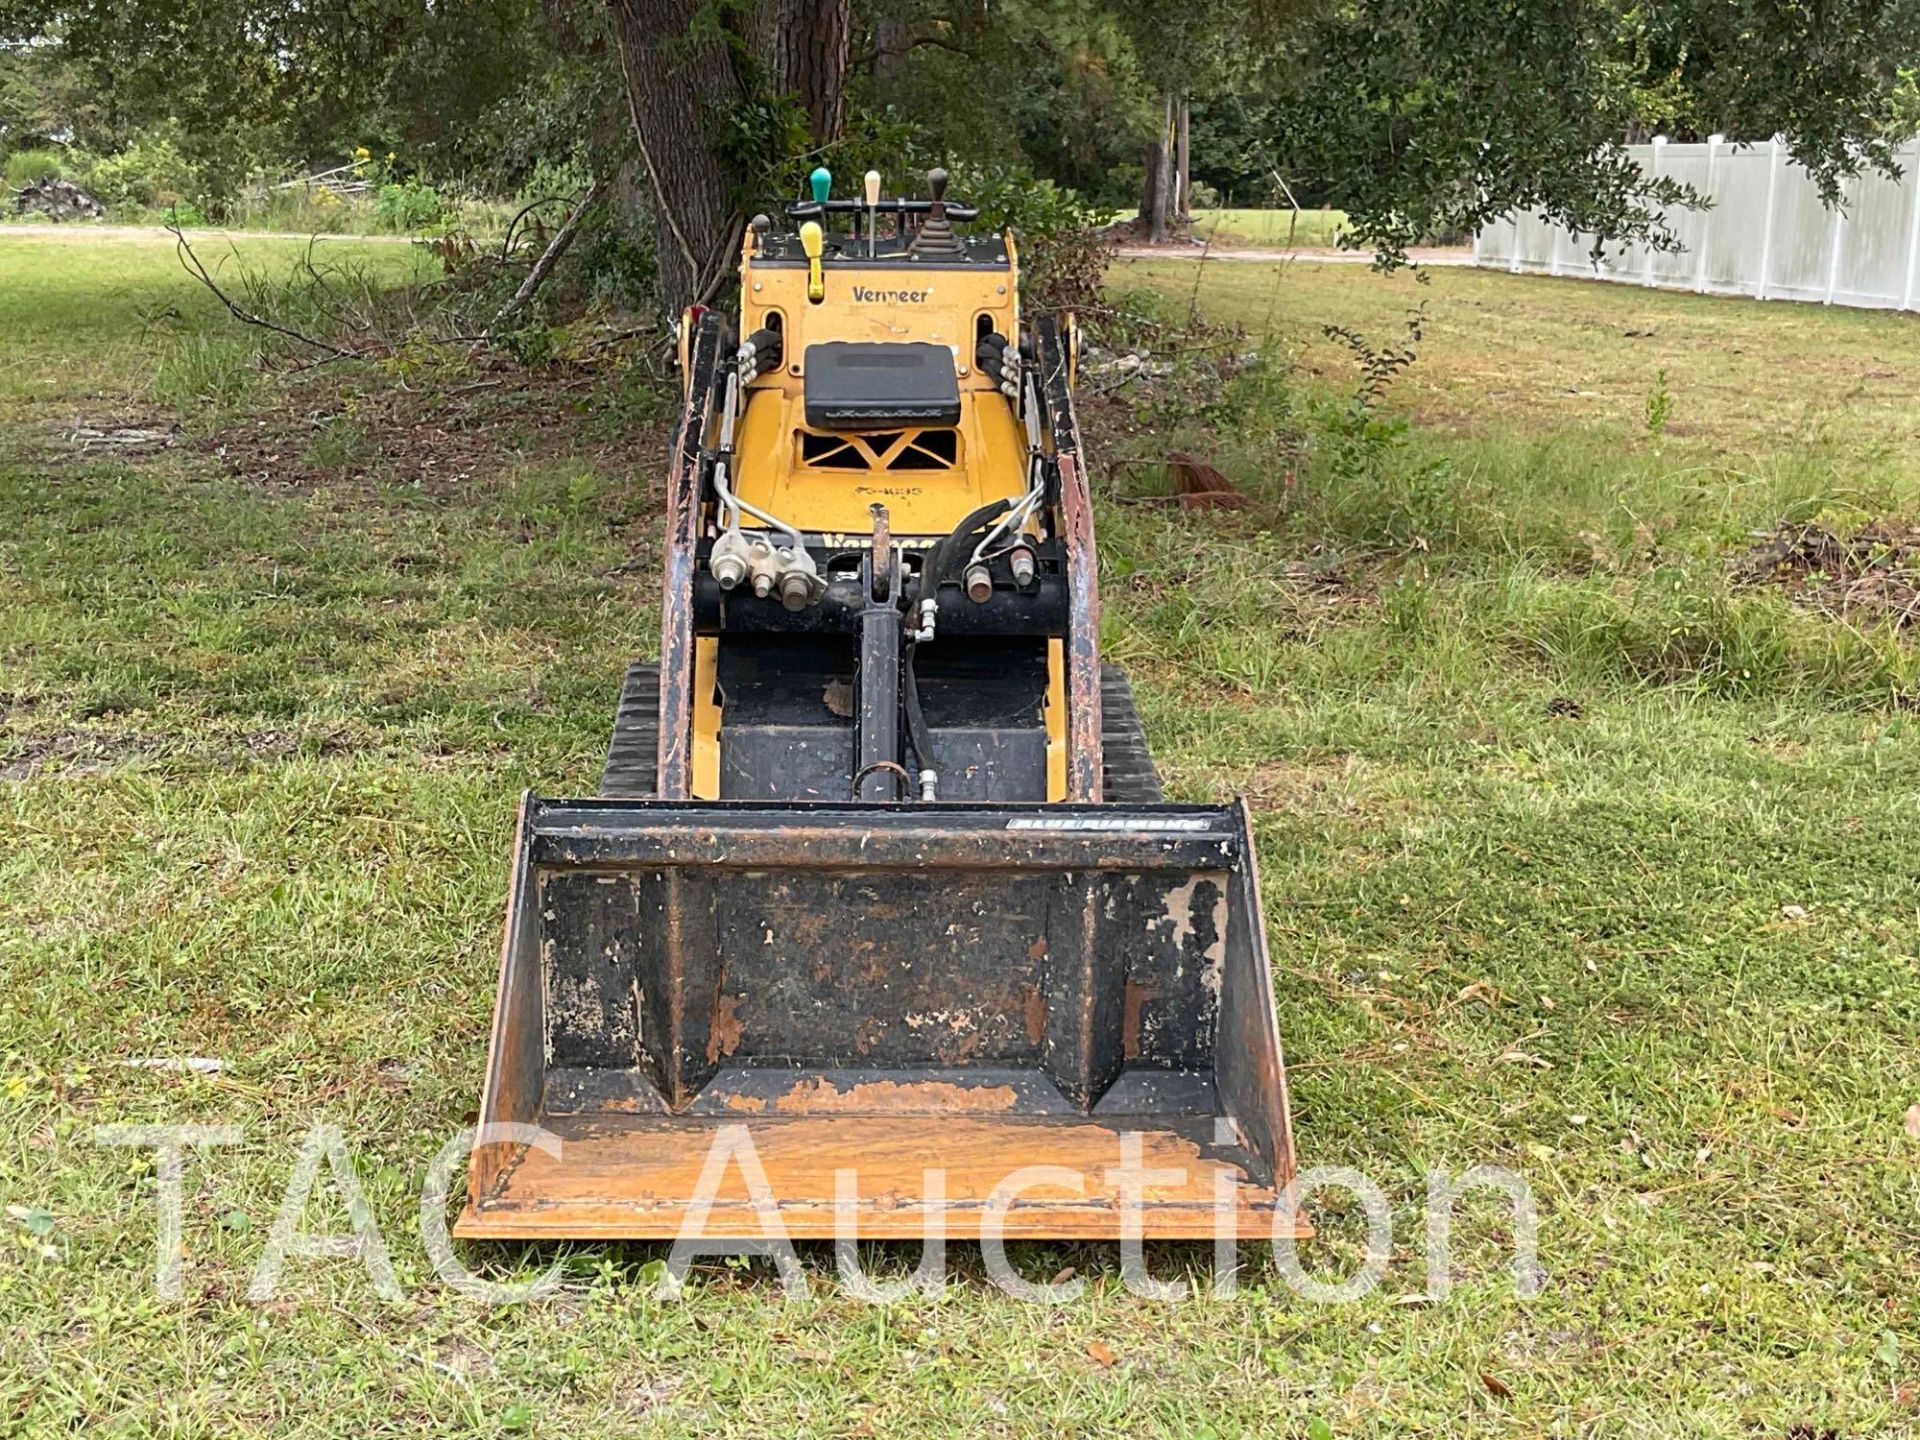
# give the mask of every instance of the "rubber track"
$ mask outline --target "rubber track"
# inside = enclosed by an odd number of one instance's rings
[[[660,677],[657,662],[634,662],[626,673],[617,710],[614,729],[601,780],[599,795],[620,798],[650,798],[657,792],[658,720]]]
[[[603,797],[648,798],[657,788],[659,668],[656,662],[635,662],[626,672],[599,791]],[[1117,803],[1158,803],[1165,798],[1134,703],[1128,678],[1121,667],[1109,665],[1102,668],[1103,782],[1106,801]]]
[[[1164,799],[1163,788],[1150,753],[1125,670],[1116,665],[1103,665],[1101,675],[1104,800],[1109,803],[1161,803]]]

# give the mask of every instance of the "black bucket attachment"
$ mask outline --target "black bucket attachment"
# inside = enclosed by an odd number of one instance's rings
[[[791,1238],[851,1233],[867,1239],[922,1236],[937,1210],[951,1239],[975,1238],[987,1216],[1008,1237],[1195,1237],[1299,1233],[1289,1204],[1293,1159],[1252,843],[1245,808],[1157,805],[869,805],[524,800],[481,1120],[538,1125],[551,1135],[542,1145],[480,1140],[457,1233],[471,1238],[674,1238],[693,1213],[707,1236],[762,1236],[769,1202]]]

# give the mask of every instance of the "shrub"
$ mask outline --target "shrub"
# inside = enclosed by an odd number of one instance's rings
[[[950,191],[956,198],[978,205],[981,214],[976,228],[983,232],[1012,228],[1019,244],[1023,299],[1040,309],[1053,311],[1088,310],[1102,301],[1106,268],[1111,258],[1112,244],[1098,231],[1111,215],[1076,191],[1033,176],[1021,166],[959,166],[955,171]]]
[[[110,206],[158,208],[197,198],[200,188],[194,166],[170,136],[151,132],[137,136],[124,151],[95,162],[86,178],[87,186],[98,199]]]
[[[580,278],[573,283],[583,299],[593,306],[644,307],[657,297],[657,264],[649,232],[634,224],[613,199],[603,200],[591,213],[571,257],[570,273]]]
[[[377,193],[377,210],[383,224],[392,231],[405,232],[427,228],[440,222],[448,211],[446,200],[437,189],[413,177],[403,182],[382,184]]]
[[[4,174],[7,188],[16,190],[62,174],[63,166],[59,154],[46,150],[20,150],[6,157]]]

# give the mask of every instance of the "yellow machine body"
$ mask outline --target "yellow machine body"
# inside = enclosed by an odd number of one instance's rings
[[[871,533],[873,504],[886,506],[893,535],[906,546],[946,535],[962,518],[992,500],[1015,498],[1025,486],[1026,444],[1012,409],[990,376],[969,362],[981,336],[992,332],[1012,340],[1020,335],[1015,241],[1005,236],[1006,267],[929,268],[905,273],[896,265],[864,264],[857,252],[821,266],[817,282],[811,266],[761,261],[751,232],[742,253],[740,338],[771,329],[783,335],[785,362],[745,387],[737,441],[740,498],[808,530],[853,540]],[[822,430],[805,420],[805,356],[811,345],[834,343],[934,343],[953,351],[962,409],[957,426],[884,425],[868,431]],[[692,787],[696,799],[720,796],[720,742],[725,706],[713,679],[717,643],[697,641]],[[1067,798],[1063,647],[1050,643],[1047,705],[1049,801]]]
[[[775,328],[784,336],[786,363],[747,386],[738,442],[740,497],[809,530],[856,535],[871,531],[871,504],[887,505],[894,535],[942,537],[967,514],[993,499],[1016,496],[1024,487],[1025,442],[1012,411],[990,378],[970,363],[979,336],[990,331],[1012,339],[1021,333],[1011,239],[1007,268],[903,269],[846,256],[823,266],[823,300],[808,300],[809,272],[794,264],[759,262],[750,245],[742,259],[740,336]],[[962,411],[957,427],[880,426],[868,433],[814,430],[804,420],[805,356],[810,346],[833,342],[926,342],[950,348],[955,356]],[[956,451],[926,442],[929,429],[956,431]]]

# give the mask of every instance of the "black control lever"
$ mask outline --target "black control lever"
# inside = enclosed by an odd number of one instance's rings
[[[964,244],[954,232],[950,223],[952,207],[944,200],[949,177],[948,172],[940,167],[929,171],[927,177],[929,196],[927,218],[922,222],[908,248],[909,257],[916,258],[923,256],[962,255],[966,254]]]

